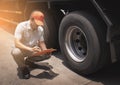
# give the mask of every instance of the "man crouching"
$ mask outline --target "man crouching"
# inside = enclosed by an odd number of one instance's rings
[[[46,50],[47,49],[45,43],[44,44],[44,39],[43,34],[44,36],[44,31],[42,26],[45,24],[43,22],[44,18],[44,14],[42,12],[38,11],[33,11],[31,14],[30,19],[27,21],[22,22],[17,25],[14,36],[15,36],[15,47],[12,51],[11,53],[12,53],[14,59],[18,66],[18,68],[21,72],[22,77],[25,79],[29,79],[30,77],[30,72],[27,65],[25,64],[27,64],[25,60],[25,56],[26,57],[30,56],[37,52],[42,50]],[[42,57],[42,60],[50,58],[50,56],[48,57],[47,55],[45,58],[45,55],[43,59]]]

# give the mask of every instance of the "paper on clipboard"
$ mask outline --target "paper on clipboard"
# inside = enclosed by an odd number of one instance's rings
[[[36,53],[31,56],[38,56],[43,55],[49,53],[51,53],[57,50],[52,48],[50,49],[44,50]]]

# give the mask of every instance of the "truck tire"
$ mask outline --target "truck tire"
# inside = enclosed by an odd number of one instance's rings
[[[52,11],[50,9],[49,12],[48,10],[46,14],[45,12],[45,16],[44,25],[45,23],[44,28],[44,34],[45,42],[47,46],[47,48],[58,48],[59,47],[58,44],[58,32],[57,25],[56,27],[54,20],[55,22],[54,18],[53,14],[54,15]]]
[[[66,59],[66,61],[69,65],[74,71],[79,71],[79,73],[87,75],[95,72],[106,64],[107,64],[109,60],[108,53],[109,55],[109,51],[108,44],[106,42],[106,32],[105,25],[103,25],[103,23],[96,18],[83,12],[73,12],[71,13],[70,13],[64,17],[60,25],[59,34],[59,41],[61,50]]]

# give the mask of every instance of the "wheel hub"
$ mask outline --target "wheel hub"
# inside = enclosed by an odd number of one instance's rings
[[[87,51],[87,41],[85,33],[77,26],[70,26],[67,31],[65,38],[65,46],[67,51],[69,55],[73,60],[77,62],[81,62],[84,61],[85,57],[86,59]]]

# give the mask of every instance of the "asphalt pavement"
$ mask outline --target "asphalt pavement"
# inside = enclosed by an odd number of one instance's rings
[[[49,71],[47,71],[44,69],[39,68],[33,69],[31,71],[31,78],[26,80],[27,79],[20,79],[17,74],[17,66],[11,55],[11,50],[14,44],[13,39],[14,41],[14,38],[12,34],[6,31],[1,28],[0,29],[0,85],[120,85],[120,71],[118,67],[120,66],[119,62],[116,66],[116,64],[104,69],[103,70],[98,72],[93,75],[87,76],[81,76],[81,75],[74,72],[68,68],[65,64],[63,60],[64,59],[61,53],[59,52],[58,52],[54,55],[48,60],[43,61],[43,62],[47,62],[54,68],[50,70],[54,71],[52,72],[59,74],[56,76],[51,75]],[[42,62],[37,62],[38,64]]]

